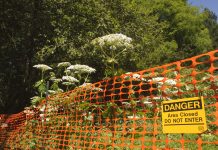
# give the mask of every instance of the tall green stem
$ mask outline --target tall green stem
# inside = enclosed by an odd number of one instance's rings
[[[86,83],[89,76],[89,75],[88,73],[83,84]]]
[[[43,82],[44,78],[44,71],[42,69],[41,76],[41,81]],[[41,99],[43,94],[41,91],[40,94]],[[42,84],[43,84],[43,83],[42,83]]]
[[[66,76],[68,76],[67,72],[67,68],[65,66],[65,72]]]
[[[42,70],[41,76],[41,80],[45,79],[44,78],[44,71]]]
[[[114,77],[115,73],[115,70],[114,72],[115,66],[114,67],[115,64],[113,59],[116,59],[114,57],[115,55],[113,49],[112,52],[112,72]]]
[[[113,75],[115,75],[114,66],[114,62],[112,62],[112,71]]]

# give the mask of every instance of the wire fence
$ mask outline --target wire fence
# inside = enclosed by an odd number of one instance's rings
[[[218,49],[198,56],[157,67],[132,73],[128,73],[92,84],[85,84],[71,91],[64,93],[50,96],[48,100],[44,100],[37,108],[29,108],[17,114],[9,115],[0,115],[0,148],[5,149],[67,149],[71,150],[100,149],[132,150],[151,149],[156,150],[169,149],[209,150],[218,149],[218,87]],[[195,97],[197,96],[203,96],[205,101],[205,108],[208,130],[200,134],[164,134],[162,130],[161,111],[161,102],[165,100],[169,101],[176,99]]]

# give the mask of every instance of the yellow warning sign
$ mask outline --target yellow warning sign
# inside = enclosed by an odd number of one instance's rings
[[[206,120],[205,113],[203,97],[195,97],[191,98],[188,98],[175,100],[165,101],[162,102],[162,119],[163,133],[201,133],[207,130]]]

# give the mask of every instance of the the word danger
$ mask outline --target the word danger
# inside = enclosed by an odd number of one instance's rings
[[[188,101],[178,102],[163,104],[163,111],[166,112],[180,111],[187,110],[191,110],[202,109],[202,105],[201,100],[195,100],[191,101]]]

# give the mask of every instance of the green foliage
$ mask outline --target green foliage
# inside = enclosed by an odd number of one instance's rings
[[[35,96],[31,98],[31,104],[34,106],[36,106],[40,104],[40,103],[42,99],[43,101],[44,97]]]
[[[204,52],[207,50],[211,49],[211,41],[210,37],[208,33],[208,29],[205,27],[204,22],[207,16],[203,13],[200,13],[199,8],[188,5],[186,1],[182,0],[176,0],[178,1],[170,0],[153,0],[150,5],[153,9],[153,13],[157,15],[158,17],[158,21],[160,22],[164,22],[168,25],[167,26],[164,33],[167,39],[167,41],[170,41],[175,40],[178,46],[178,48],[176,51],[175,55],[177,59],[185,58]]]
[[[46,91],[46,85],[45,80],[40,80],[39,82],[38,80],[34,86],[34,88],[37,88],[38,92],[41,93],[45,93]]]
[[[0,67],[1,71],[0,76],[0,108],[1,112],[16,112],[21,109],[29,103],[28,98],[35,94],[32,86],[36,81],[39,73],[32,69],[33,64],[44,63],[48,64],[53,67],[57,62],[68,61],[75,64],[80,63],[95,67],[98,71],[90,79],[93,81],[98,81],[103,78],[105,74],[112,75],[142,69],[195,55],[203,52],[217,46],[217,30],[216,17],[212,13],[207,11],[201,13],[198,8],[193,7],[183,0],[156,0],[152,1],[148,0],[136,0],[132,1],[124,0],[110,0],[106,1],[98,0],[76,0],[72,1],[66,0],[22,0],[18,1],[0,1],[0,16],[2,19],[0,25],[0,32],[2,36],[0,38],[0,52],[1,60]],[[115,33],[121,33],[133,39],[134,50],[130,51],[123,56],[115,59],[114,58],[102,59],[103,55],[91,47],[90,44],[93,39]],[[114,64],[116,72],[112,74],[105,62]],[[58,89],[55,82],[53,89]]]
[[[210,36],[212,40],[212,45],[214,49],[217,49],[218,47],[218,25],[217,20],[218,22],[216,14],[209,10],[210,9],[205,9],[204,12],[207,16],[207,17],[205,21],[205,25],[208,29],[210,34]]]

